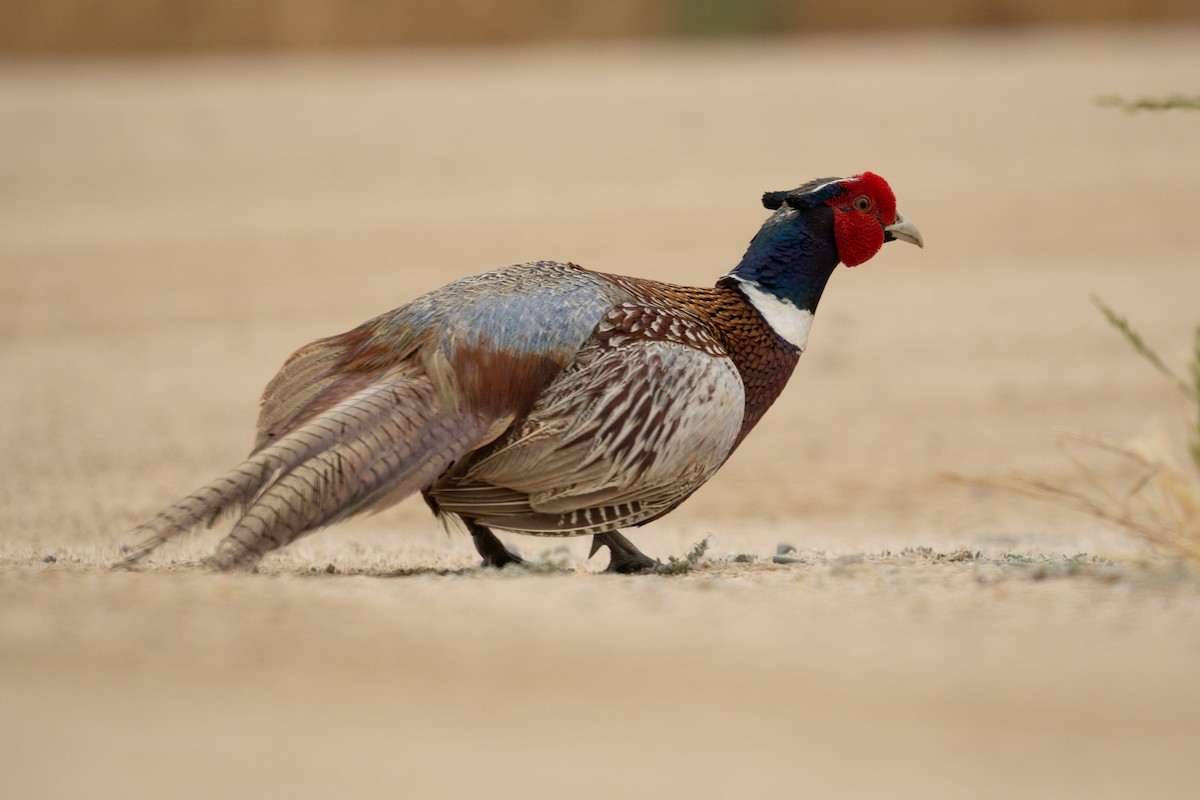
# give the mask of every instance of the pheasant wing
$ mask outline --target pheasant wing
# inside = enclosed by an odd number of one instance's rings
[[[473,517],[483,524],[522,532],[565,535],[594,533],[644,521],[683,499],[711,477],[732,451],[741,426],[745,401],[742,381],[731,359],[704,333],[692,331],[685,341],[627,335],[600,336],[547,388],[526,419],[494,444],[487,454],[436,484],[432,491],[440,509]]]

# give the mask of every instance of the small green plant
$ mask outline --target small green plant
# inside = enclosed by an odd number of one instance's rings
[[[1173,94],[1163,97],[1145,97],[1133,99],[1127,99],[1117,95],[1106,96],[1097,98],[1097,104],[1101,106],[1119,108],[1131,113],[1148,110],[1153,111],[1162,111],[1182,109],[1195,110],[1200,110],[1200,95]]]
[[[510,565],[504,572],[514,574],[519,573],[552,574],[569,573],[574,571],[574,566],[569,548],[563,545],[550,549],[543,550],[534,559],[527,558],[522,562]],[[489,568],[483,567],[484,572]]]
[[[697,543],[681,558],[670,556],[667,564],[661,565],[655,569],[655,573],[667,575],[679,575],[686,574],[694,569],[703,559],[705,554],[709,548],[709,538],[706,537]]]
[[[976,551],[972,551],[967,548],[960,548],[949,554],[938,554],[934,561],[959,562],[973,562],[983,560],[982,552]]]

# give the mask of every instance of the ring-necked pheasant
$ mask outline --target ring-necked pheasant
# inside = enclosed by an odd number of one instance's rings
[[[242,514],[207,563],[222,569],[248,565],[306,533],[360,512],[379,510],[419,491],[437,515],[456,515],[464,521],[486,565],[500,566],[518,560],[490,530],[494,528],[536,535],[595,535],[593,547],[609,546],[611,571],[634,572],[655,565],[616,530],[652,521],[676,507],[716,472],[781,392],[803,351],[819,299],[836,264],[861,265],[891,239],[924,244],[916,227],[897,212],[893,193],[883,178],[868,172],[851,178],[814,180],[792,191],[768,192],[762,202],[772,211],[739,264],[712,288],[695,288],[593,272],[572,264],[540,262],[512,266],[450,283],[346,333],[313,342],[292,355],[264,391],[254,450],[241,465],[136,529],[145,538],[124,560],[133,563],[170,538],[232,510]]]

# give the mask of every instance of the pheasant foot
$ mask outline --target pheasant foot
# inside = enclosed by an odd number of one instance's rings
[[[525,563],[524,559],[514,551],[506,547],[502,541],[488,528],[470,519],[463,519],[472,536],[476,550],[483,558],[482,566],[500,568],[512,563],[519,564]]]
[[[631,574],[656,569],[661,563],[641,552],[634,544],[616,530],[608,533],[598,534],[594,536],[589,558],[595,554],[602,546],[608,547],[610,554],[610,563],[604,572],[612,572],[624,574]]]

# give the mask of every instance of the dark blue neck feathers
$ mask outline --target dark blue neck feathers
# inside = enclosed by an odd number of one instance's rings
[[[723,285],[734,279],[754,282],[762,289],[788,301],[799,309],[815,311],[828,279],[839,261],[834,238],[834,213],[829,206],[823,204],[801,211],[784,207],[768,219],[753,240],[738,266],[721,281]]]

